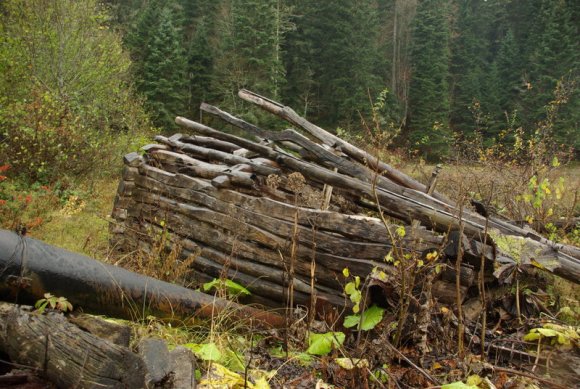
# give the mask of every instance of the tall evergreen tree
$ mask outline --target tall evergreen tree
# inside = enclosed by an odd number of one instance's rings
[[[578,28],[570,18],[572,3],[564,0],[555,1],[541,0],[538,18],[542,28],[530,60],[530,89],[524,102],[527,109],[527,127],[533,128],[533,124],[546,117],[546,106],[555,98],[554,93],[559,81],[563,79],[574,82],[577,78],[580,70],[578,61],[580,46],[578,42]],[[568,111],[567,119],[561,117],[555,124],[555,135],[561,142],[578,142],[578,112]],[[574,93],[571,106],[577,105],[578,94]],[[565,112],[571,107],[564,107]]]
[[[186,70],[186,62],[183,47],[181,31],[174,18],[174,11],[167,5],[160,9],[157,24],[152,30],[152,36],[144,50],[147,54],[142,63],[141,81],[138,85],[141,91],[145,95],[147,103],[153,114],[153,120],[156,125],[168,128],[174,127],[174,117],[184,113],[187,87]]]
[[[369,109],[369,90],[373,96],[383,89],[387,71],[386,60],[378,58],[378,30],[379,32],[377,5],[375,1],[367,0],[354,3],[348,0],[331,2],[320,2],[316,3],[301,1],[295,2],[295,8],[300,14],[296,19],[297,31],[290,36],[287,61],[288,67],[288,75],[291,89],[287,91],[300,100],[296,105],[313,107],[317,111],[311,111],[316,120],[333,125],[340,123],[358,122],[358,113]],[[379,67],[383,74],[376,74]]]
[[[412,74],[410,94],[410,109],[407,124],[408,138],[412,146],[417,148],[430,158],[444,155],[448,149],[450,103],[449,98],[449,73],[450,49],[449,2],[445,0],[422,0],[418,5],[414,27],[412,57]]]
[[[522,88],[522,66],[521,55],[512,29],[509,29],[501,41],[499,49],[495,63],[498,71],[499,83],[498,87],[499,91],[499,102],[502,112],[512,112],[517,106],[517,100],[519,99]]]
[[[195,117],[201,102],[209,101],[214,96],[211,89],[214,58],[214,53],[211,46],[208,25],[204,16],[197,21],[196,29],[189,45],[187,70],[189,81],[188,105],[187,112]]]
[[[242,88],[251,89],[274,98],[278,98],[278,92],[285,81],[285,72],[282,60],[282,45],[285,34],[291,26],[288,22],[288,11],[279,0],[232,0],[223,4],[220,11],[220,23],[218,27],[218,37],[219,47],[216,53],[215,64],[215,75],[213,87],[222,97],[222,102],[226,107],[235,108],[240,102],[237,96],[237,91]]]
[[[496,73],[489,63],[489,41],[487,37],[487,29],[490,24],[488,3],[475,0],[469,0],[460,2],[455,31],[457,37],[452,44],[453,58],[451,71],[453,76],[451,108],[451,124],[454,130],[462,133],[466,136],[470,136],[479,124],[474,119],[472,111],[475,104],[481,112],[496,112],[499,107],[490,90],[495,86],[490,81],[496,77]]]

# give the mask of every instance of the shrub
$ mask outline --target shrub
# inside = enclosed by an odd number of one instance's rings
[[[131,142],[150,127],[140,101],[133,94],[129,76],[130,60],[122,49],[120,36],[109,27],[107,15],[96,0],[9,0],[1,4],[3,15],[0,26],[0,126],[0,161],[11,164],[13,176],[30,183],[38,182],[43,184],[95,175],[101,172],[110,173],[111,168],[120,164],[121,156]]]

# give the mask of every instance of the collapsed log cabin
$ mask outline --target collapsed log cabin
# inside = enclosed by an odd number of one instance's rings
[[[454,303],[458,291],[462,300],[480,273],[481,280],[492,282],[497,268],[525,262],[577,283],[580,275],[580,248],[553,243],[531,230],[518,227],[496,216],[483,216],[465,205],[456,204],[430,186],[422,184],[360,149],[300,117],[290,108],[243,89],[239,97],[285,120],[297,128],[279,132],[265,130],[210,105],[202,104],[201,110],[244,132],[245,138],[180,117],[175,122],[189,133],[155,137],[157,143],[143,147],[142,152],[125,155],[125,167],[113,208],[112,243],[120,251],[150,248],[155,235],[166,230],[182,246],[182,256],[197,255],[193,264],[195,280],[202,283],[222,276],[238,282],[253,292],[248,301],[275,307],[296,304],[310,306],[315,301],[337,306],[345,306],[343,268],[365,280],[377,268],[389,277],[396,277],[394,267],[383,259],[394,252],[420,260],[432,259],[451,264],[461,251],[461,267],[445,266],[433,284],[434,297]],[[495,243],[503,239],[517,240],[517,255]],[[397,234],[398,225],[389,223],[382,215],[405,225],[405,234]]]

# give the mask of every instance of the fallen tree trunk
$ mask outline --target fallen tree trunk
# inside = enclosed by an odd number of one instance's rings
[[[253,103],[303,129],[316,138],[325,144],[331,147],[339,147],[342,151],[355,159],[361,163],[368,163],[371,168],[380,172],[395,182],[408,188],[423,192],[427,192],[426,186],[411,178],[378,159],[377,157],[366,152],[317,126],[298,115],[294,110],[286,106],[247,90],[243,89],[237,94],[243,99]],[[444,196],[437,194],[435,196],[444,201],[448,201]]]
[[[0,276],[0,298],[5,301],[20,303],[33,304],[47,293],[65,297],[75,306],[82,307],[84,311],[131,319],[144,318],[151,314],[161,318],[184,321],[196,316],[209,318],[222,312],[231,311],[233,317],[255,321],[262,324],[276,327],[284,325],[284,319],[276,314],[237,304],[199,292],[144,276],[73,253],[9,231],[0,230],[0,265],[4,269]]]

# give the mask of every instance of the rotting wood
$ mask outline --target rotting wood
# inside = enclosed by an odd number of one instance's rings
[[[403,174],[389,165],[379,160],[375,156],[368,153],[332,134],[317,126],[298,115],[293,109],[271,100],[267,99],[248,90],[243,89],[237,94],[244,100],[251,102],[268,111],[300,127],[324,143],[331,147],[341,148],[341,150],[361,163],[368,163],[371,168],[375,169],[384,174],[392,180],[408,188],[414,189],[418,191],[426,192],[426,186]],[[439,196],[444,200],[444,196]]]
[[[381,188],[376,188],[377,196],[385,213],[393,217],[409,222],[416,219],[438,231],[443,233],[451,229],[459,229],[459,221],[457,209],[424,193],[401,187],[395,192]],[[254,151],[269,159],[273,159],[279,164],[291,170],[300,172],[307,178],[322,184],[328,184],[353,193],[357,193],[370,199],[374,197],[374,188],[355,178],[336,173],[314,164],[306,162],[287,154],[280,153],[272,149],[232,135],[224,133],[184,118],[178,117],[176,122],[181,125],[204,134],[227,140]],[[536,244],[545,249],[541,259],[546,264],[545,268],[559,269],[557,274],[576,283],[580,279],[576,276],[580,270],[580,249],[572,246],[556,244],[531,232],[497,219],[489,219],[489,230],[497,230],[499,234],[517,236],[524,238],[532,244]],[[485,218],[474,212],[462,212],[465,234],[472,239],[484,241]],[[492,242],[492,239],[488,237],[487,241]]]
[[[46,315],[39,315],[12,304],[0,303],[0,349],[10,357],[10,359],[37,369],[51,381],[63,388],[145,388],[144,382],[145,368],[141,359],[128,348],[117,345],[90,334],[69,323],[61,313],[50,313]]]
[[[427,192],[426,187],[388,165],[383,163],[375,157],[341,139],[334,135],[311,123],[294,112],[291,108],[247,90],[243,89],[237,94],[243,99],[257,105],[261,108],[278,116],[300,127],[320,140],[330,146],[335,147],[340,146],[344,152],[348,154],[360,162],[373,166],[373,163],[378,165],[379,170],[396,182],[408,188],[423,192]],[[490,228],[496,228],[503,234],[519,236],[540,242],[543,245],[549,246],[562,253],[570,257],[569,259],[562,255],[556,260],[563,260],[574,259],[580,262],[580,248],[568,245],[557,244],[543,237],[539,234],[533,231],[517,227],[506,222],[496,217],[490,217]],[[450,206],[455,207],[455,204],[441,194],[434,192],[433,197],[438,199]]]

